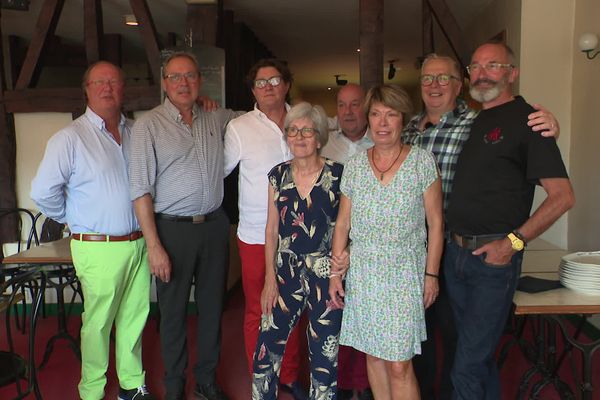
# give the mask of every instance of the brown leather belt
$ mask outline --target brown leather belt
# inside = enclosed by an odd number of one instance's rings
[[[496,234],[474,235],[460,235],[454,232],[450,232],[450,236],[451,240],[459,246],[468,250],[474,250],[484,245],[493,241],[505,238],[508,234]]]
[[[72,234],[72,239],[82,241],[101,242],[112,242],[133,241],[137,240],[143,237],[142,231],[135,231],[127,235],[117,236],[113,235],[95,234],[82,234],[76,233]]]
[[[158,219],[171,221],[178,222],[190,222],[194,224],[201,224],[215,219],[219,214],[222,209],[221,206],[213,211],[207,214],[202,215],[186,216],[180,216],[161,213],[155,213],[155,218]]]

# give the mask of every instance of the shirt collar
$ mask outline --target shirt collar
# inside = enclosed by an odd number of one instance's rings
[[[182,122],[183,119],[179,110],[170,100],[170,99],[166,96],[163,104],[167,112],[171,118],[177,122]],[[192,111],[192,121],[197,117],[199,109],[197,104],[194,103]]]
[[[105,121],[88,106],[89,107],[86,107],[85,115],[92,124],[93,125],[102,131],[106,129],[105,125]],[[119,127],[121,127],[126,124],[126,120],[125,116],[121,113],[120,116]]]
[[[258,114],[261,118],[268,118],[265,113],[261,111],[258,107],[257,103],[255,101],[254,105],[254,109]],[[286,111],[289,111],[291,107],[288,103],[285,103],[285,107]]]

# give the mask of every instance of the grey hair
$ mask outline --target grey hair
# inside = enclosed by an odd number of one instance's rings
[[[184,51],[178,51],[171,53],[162,63],[162,70],[164,71],[169,63],[174,59],[179,58],[186,58],[192,62],[195,66],[197,72],[200,73],[199,64],[197,59],[194,54]]]
[[[312,121],[314,127],[317,131],[317,139],[320,145],[320,150],[326,145],[329,136],[328,127],[328,118],[323,108],[319,105],[313,105],[307,102],[301,102],[291,107],[289,111],[288,111],[284,121],[284,128],[287,129],[292,122],[296,120],[306,118]]]
[[[456,74],[458,78],[462,81],[463,76],[461,68],[457,60],[449,56],[443,55],[439,55],[435,53],[432,53],[427,55],[423,62],[421,68],[421,72],[427,63],[433,60],[440,60],[447,61]]]

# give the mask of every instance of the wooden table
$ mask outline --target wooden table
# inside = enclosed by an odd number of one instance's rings
[[[525,354],[534,365],[524,376],[520,385],[518,398],[522,398],[526,392],[532,378],[538,373],[543,378],[531,388],[531,398],[536,398],[544,386],[551,384],[566,398],[574,398],[570,388],[558,376],[557,372],[564,359],[573,347],[579,349],[583,355],[582,378],[579,387],[582,399],[589,400],[593,399],[592,374],[592,358],[594,353],[600,346],[600,338],[584,342],[580,340],[580,333],[589,316],[600,313],[600,295],[588,295],[566,288],[561,288],[538,293],[528,293],[517,291],[513,301],[515,305],[515,315],[522,316],[523,323],[526,316],[531,316],[535,325],[534,330],[535,344],[527,343],[521,338],[517,338]],[[557,360],[556,347],[556,336],[557,331],[561,332],[567,343],[563,352]],[[575,332],[567,327],[567,318],[571,315],[578,315],[582,317]],[[524,274],[541,278],[558,280],[558,272],[539,272]]]
[[[26,265],[34,265],[38,266],[43,265],[58,265],[56,264],[72,265],[72,258],[70,248],[70,242],[71,238],[67,237],[56,241],[40,244],[39,246],[31,248],[22,252],[5,257],[2,261],[3,264]]]
[[[47,287],[56,288],[58,313],[57,317],[58,327],[57,333],[48,340],[41,367],[47,363],[52,352],[55,341],[62,338],[68,341],[76,356],[81,360],[81,355],[78,341],[74,337],[70,335],[67,329],[64,295],[64,287],[69,286],[74,288],[77,283],[77,277],[74,270],[70,247],[71,238],[67,237],[56,241],[44,243],[40,245],[10,256],[5,257],[2,261],[7,270],[34,268],[40,268],[41,272],[45,275],[43,291]]]

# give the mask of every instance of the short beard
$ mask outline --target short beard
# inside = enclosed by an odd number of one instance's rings
[[[489,79],[482,79],[474,82],[474,83],[470,88],[469,93],[473,99],[480,103],[485,103],[493,101],[497,99],[505,89],[508,84],[508,80],[506,76],[503,76],[499,81],[493,81]],[[494,84],[488,89],[478,89],[477,84],[481,81]]]

